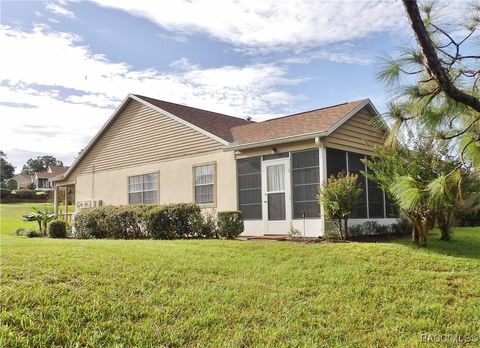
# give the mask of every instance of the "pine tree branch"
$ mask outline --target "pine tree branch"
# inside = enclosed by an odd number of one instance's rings
[[[404,6],[417,40],[420,46],[427,63],[429,74],[433,77],[440,87],[451,99],[464,104],[479,112],[480,112],[480,100],[471,95],[460,90],[453,84],[447,71],[442,65],[435,49],[434,43],[429,36],[422,19],[416,0],[402,0]]]

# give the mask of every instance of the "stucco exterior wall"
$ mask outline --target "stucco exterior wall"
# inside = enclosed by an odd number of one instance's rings
[[[117,205],[128,204],[128,177],[131,176],[156,172],[159,173],[158,192],[157,200],[160,204],[167,203],[194,202],[193,175],[193,166],[200,164],[216,162],[216,204],[215,209],[219,211],[236,209],[237,205],[236,172],[236,165],[233,152],[216,151],[200,155],[180,157],[175,159],[159,161],[154,163],[136,166],[124,167],[116,169],[88,174],[75,175],[76,202],[97,202],[101,200],[103,205]]]

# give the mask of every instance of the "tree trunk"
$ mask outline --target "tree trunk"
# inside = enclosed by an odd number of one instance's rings
[[[418,231],[418,240],[417,245],[420,247],[426,247],[427,245],[427,229],[426,222],[420,217],[416,217],[415,220],[415,225]]]
[[[342,229],[342,219],[338,219],[338,225],[340,237],[340,239],[344,240],[344,237]]]
[[[344,222],[345,226],[344,226],[345,228],[344,233],[345,239],[346,241],[349,237],[348,230],[348,219],[345,219]]]
[[[419,238],[419,233],[414,220],[412,220],[412,243],[417,244],[418,244]]]
[[[450,239],[450,228],[451,214],[452,213],[448,212],[447,213],[440,215],[438,219],[440,231],[441,231],[441,235],[440,240],[447,241],[451,240]]]
[[[427,217],[426,225],[427,227],[427,231],[432,230],[435,226],[435,221],[436,219],[434,215]]]

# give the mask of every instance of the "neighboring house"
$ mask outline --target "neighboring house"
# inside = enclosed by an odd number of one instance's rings
[[[33,177],[33,181],[37,190],[45,191],[49,191],[53,190],[53,182],[50,180],[56,177],[62,175],[70,168],[63,165],[61,166],[48,166],[47,171],[43,172],[38,172],[34,173]]]
[[[17,188],[20,189],[27,189],[27,186],[32,183],[33,183],[33,175],[25,174],[15,174],[11,179],[15,180],[17,183]]]
[[[374,146],[382,146],[387,130],[386,126],[380,129],[371,125],[381,119],[371,101],[367,99],[332,106],[256,123],[251,121],[137,95],[129,95],[64,175],[53,180],[56,184],[56,200],[58,204],[58,188],[74,189],[77,208],[111,204],[155,204],[179,202],[196,202],[203,208],[212,208],[220,211],[240,209],[245,217],[245,235],[287,234],[291,225],[310,236],[323,235],[325,223],[316,197],[320,184],[328,177],[344,170],[360,174],[361,185],[364,190],[357,209],[350,223],[355,224],[370,220],[376,220],[382,223],[391,223],[396,216],[391,203],[377,185],[361,176],[360,172],[366,169],[360,159],[372,154]]]

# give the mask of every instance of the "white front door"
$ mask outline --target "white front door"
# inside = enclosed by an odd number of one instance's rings
[[[268,160],[262,162],[262,174],[263,214],[264,234],[287,234],[289,230],[291,220],[290,179],[290,162],[289,158],[282,158],[280,159]]]

